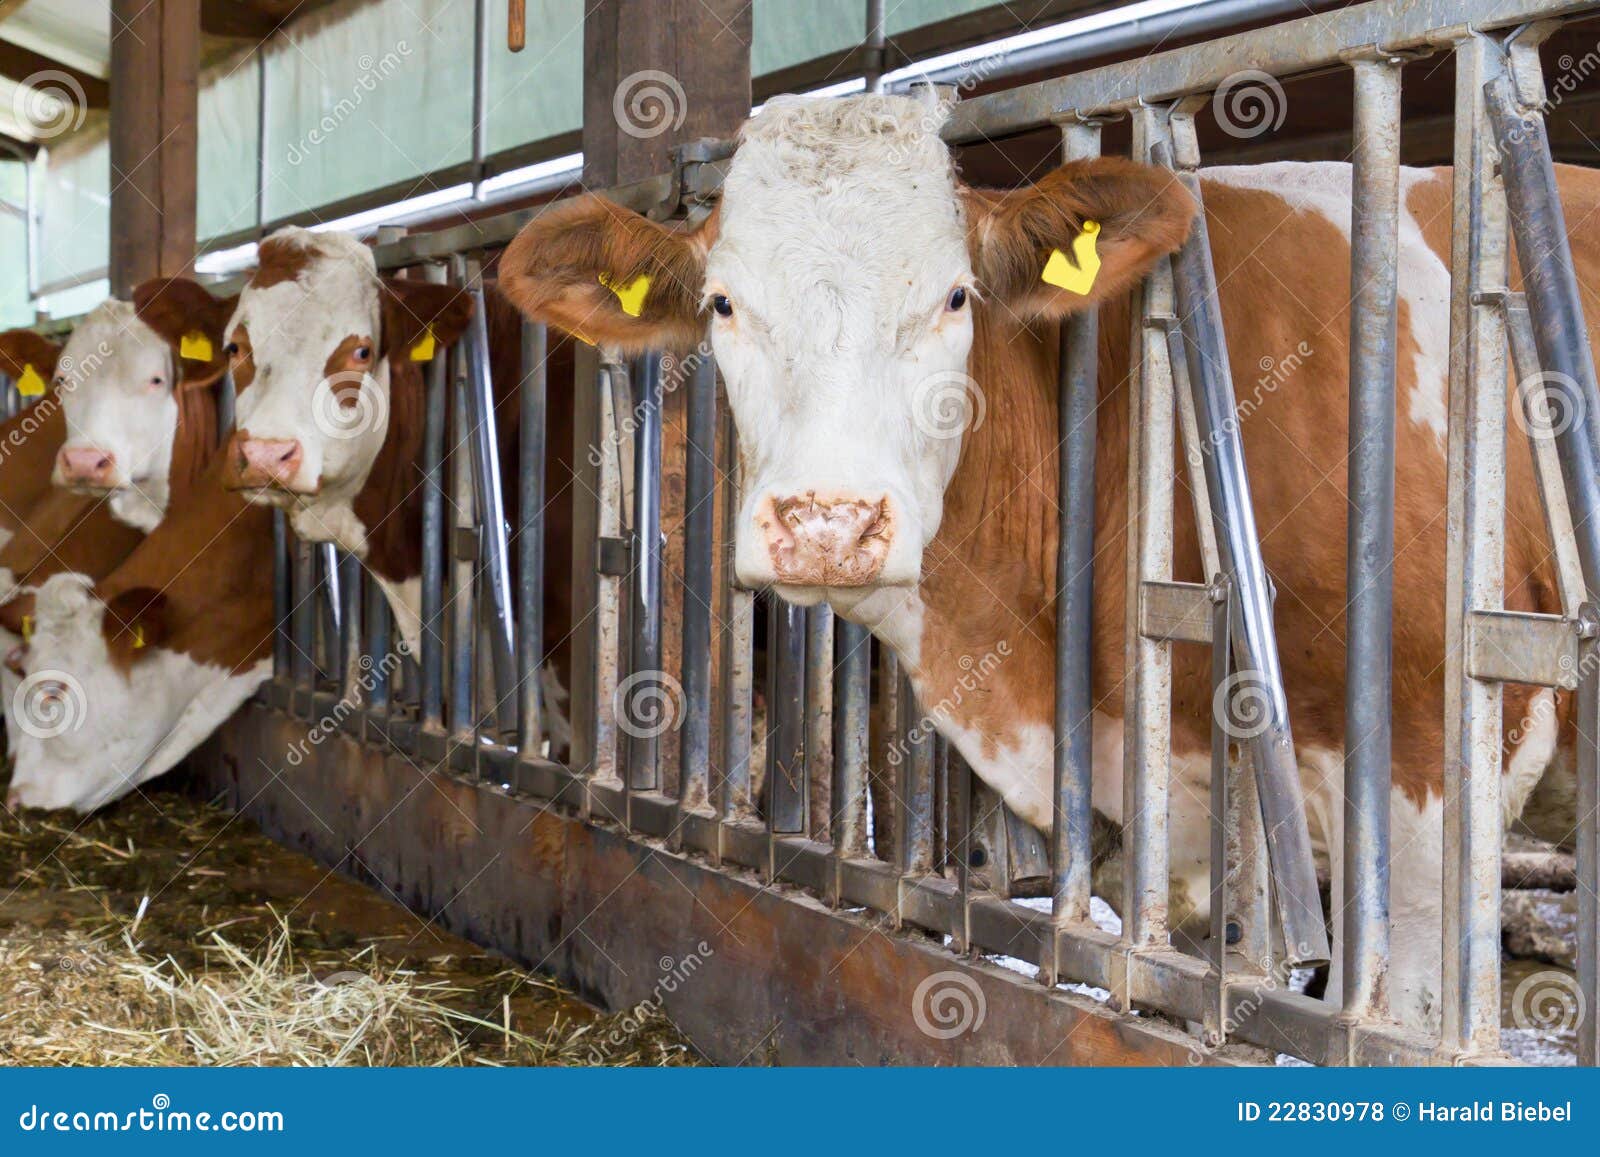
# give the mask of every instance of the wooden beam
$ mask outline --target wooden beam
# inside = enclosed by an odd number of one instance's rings
[[[191,271],[196,245],[195,218],[197,154],[198,82],[200,38],[199,0],[112,0],[111,240],[110,273],[113,294],[126,297],[141,280]]]
[[[45,73],[63,74],[82,91],[87,108],[103,109],[109,106],[110,87],[106,81],[34,51],[0,39],[0,75],[19,83],[25,83],[32,77]],[[58,74],[43,85],[55,93],[67,95]]]
[[[279,30],[328,5],[333,0],[201,0],[201,31],[210,35],[262,41]]]

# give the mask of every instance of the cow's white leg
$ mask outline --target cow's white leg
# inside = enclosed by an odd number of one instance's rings
[[[1429,795],[1422,807],[1398,787],[1391,793],[1391,945],[1388,983],[1390,1014],[1404,1024],[1437,1032],[1442,1012],[1439,997],[1442,972],[1442,896],[1443,806],[1441,797]]]

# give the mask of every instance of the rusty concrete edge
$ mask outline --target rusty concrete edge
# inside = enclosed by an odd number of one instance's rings
[[[858,913],[836,911],[795,887],[765,888],[751,873],[719,869],[494,785],[421,766],[407,756],[341,736],[308,744],[306,722],[251,702],[189,759],[194,789],[257,822],[268,835],[335,870],[372,884],[449,930],[557,978],[603,1008],[637,1010],[655,1003],[716,1064],[1129,1065],[1234,1064],[1160,1019],[1117,1014],[1086,996],[1043,986],[994,964],[956,957],[928,936],[894,931]],[[941,1040],[966,1018],[968,1029]]]

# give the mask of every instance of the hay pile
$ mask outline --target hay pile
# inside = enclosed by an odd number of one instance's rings
[[[165,794],[120,805],[86,821],[57,815],[0,818],[0,1065],[415,1065],[688,1065],[701,1063],[683,1038],[662,1017],[638,1010],[606,1017],[578,1001],[558,984],[447,934],[370,891],[272,843],[246,823],[181,796]]]

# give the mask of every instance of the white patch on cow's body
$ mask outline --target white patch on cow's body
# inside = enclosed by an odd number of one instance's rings
[[[420,657],[421,609],[420,605],[421,585],[420,576],[396,582],[369,572],[384,594],[391,608],[396,629],[410,654]]]
[[[967,358],[972,339],[971,308],[946,311],[950,291],[973,280],[963,210],[948,149],[937,133],[945,111],[922,101],[898,97],[870,97],[849,101],[777,99],[746,125],[723,186],[718,233],[708,252],[705,291],[731,299],[732,317],[713,317],[710,335],[740,434],[744,497],[735,544],[735,566],[742,581],[758,586],[777,581],[776,565],[757,515],[775,500],[814,494],[821,500],[888,504],[893,532],[877,582],[911,584],[920,576],[922,552],[942,520],[943,494],[960,456],[961,424],[950,412],[966,389]]]
[[[1541,688],[1529,697],[1526,715],[1514,733],[1515,750],[1505,766],[1502,782],[1502,799],[1505,823],[1509,828],[1522,814],[1526,803],[1541,779],[1555,762],[1559,736],[1559,722],[1556,695],[1552,688]]]
[[[15,532],[4,528],[0,528],[0,549],[3,549],[6,544],[14,537]]]
[[[169,477],[179,413],[174,393],[175,375],[171,345],[138,317],[132,303],[112,299],[101,304],[80,323],[66,344],[57,368],[60,399],[68,431],[62,449],[92,449],[112,455],[116,467],[108,486],[116,491],[109,507],[116,518],[143,531],[152,530],[164,515],[170,496]]]
[[[1447,431],[1446,395],[1449,377],[1449,270],[1444,260],[1429,247],[1406,201],[1412,187],[1438,178],[1429,170],[1402,166],[1398,258],[1399,296],[1408,306],[1411,335],[1416,345],[1413,363],[1415,382],[1406,406],[1410,420],[1431,430],[1442,451]],[[1246,166],[1221,166],[1201,170],[1201,178],[1234,187],[1257,189],[1278,195],[1298,211],[1317,213],[1339,229],[1348,243],[1351,223],[1351,165],[1341,162],[1280,162]],[[1284,282],[1292,293],[1291,278]]]
[[[355,512],[347,499],[330,499],[320,496],[296,500],[289,510],[289,520],[296,536],[307,542],[330,542],[363,560],[367,553],[367,535],[365,525]]]
[[[317,496],[308,506],[333,508],[351,502],[365,483],[388,430],[389,359],[380,358],[359,382],[365,396],[352,411],[358,418],[349,428],[335,425],[334,416],[341,413],[327,378],[327,361],[347,337],[381,338],[381,287],[371,250],[353,236],[287,227],[272,235],[272,242],[304,249],[309,257],[298,277],[260,288],[247,285],[226,331],[231,338],[237,326],[246,327],[256,378],[237,398],[236,427],[254,439],[298,441],[302,454],[299,472],[290,482],[292,489]],[[288,494],[251,494],[252,499],[291,506]],[[331,509],[323,518],[331,524],[338,518]]]
[[[215,729],[270,673],[270,663],[259,663],[243,675],[162,647],[152,647],[125,676],[111,664],[102,631],[103,606],[91,596],[84,575],[57,575],[41,586],[36,602],[36,621],[26,666],[29,678],[57,672],[70,678],[74,724],[57,735],[19,723],[13,731],[15,762],[10,792],[23,806],[88,811],[111,802],[168,769]]]

